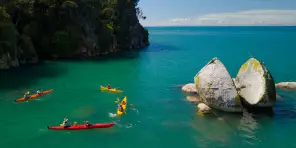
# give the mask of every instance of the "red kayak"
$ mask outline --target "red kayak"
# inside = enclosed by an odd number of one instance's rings
[[[72,126],[67,127],[59,126],[48,126],[47,128],[51,130],[82,130],[87,129],[102,128],[109,128],[113,126],[115,124],[113,123],[100,124],[96,123],[98,124],[93,124],[88,126],[84,124]]]

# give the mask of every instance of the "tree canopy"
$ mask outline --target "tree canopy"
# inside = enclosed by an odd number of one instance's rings
[[[16,53],[23,57],[37,55],[40,57],[46,57],[51,55],[66,56],[71,56],[75,55],[80,47],[89,47],[92,43],[95,52],[102,52],[107,51],[111,48],[122,50],[133,44],[133,37],[140,37],[141,42],[148,43],[148,32],[139,23],[139,19],[146,19],[142,11],[138,6],[138,0],[0,0],[0,54],[4,52]],[[137,35],[134,35],[135,28],[137,28]]]

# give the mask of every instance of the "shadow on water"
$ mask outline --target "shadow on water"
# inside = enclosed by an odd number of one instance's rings
[[[162,43],[154,43],[150,45],[150,47],[143,50],[145,52],[163,52],[175,50],[179,50],[179,48],[175,46]]]
[[[256,116],[257,117],[267,116],[270,117],[274,117],[274,109],[270,107],[266,108],[250,107],[245,106],[244,109],[245,107],[245,111],[243,112],[247,112]]]
[[[296,113],[295,104],[296,106],[295,98],[283,95],[282,94],[283,101],[277,101],[274,108],[275,119],[279,119],[277,120],[281,122],[286,122],[286,120],[295,119],[296,119]]]
[[[141,52],[160,52],[170,50],[177,50],[178,48],[174,46],[167,45],[156,43],[142,49],[136,50],[127,50],[122,52],[114,53],[108,53],[110,54],[100,56],[83,58],[65,58],[54,60],[52,59],[48,61],[44,61],[37,64],[27,65],[21,65],[20,67],[7,70],[0,70],[0,90],[15,90],[21,88],[25,86],[27,87],[36,82],[41,78],[54,78],[64,74],[68,74],[68,70],[66,66],[52,62],[50,61],[58,61],[81,62],[98,62],[115,61],[130,60],[139,58]]]
[[[97,62],[114,61],[129,60],[138,58],[140,54],[140,51],[141,51],[147,48],[145,48],[141,50],[127,50],[122,52],[109,53],[105,55],[102,55],[90,57],[86,57],[80,56],[82,57],[77,57],[71,58],[73,57],[67,58],[61,58],[55,60],[57,61],[65,61],[76,62],[80,62],[84,61],[88,62],[92,61]],[[52,60],[54,60],[53,58]]]
[[[25,86],[28,87],[32,84],[36,83],[40,78],[54,78],[68,73],[68,68],[64,65],[59,64],[51,61],[57,61],[80,62],[102,62],[107,61],[126,60],[135,59],[139,57],[140,52],[139,51],[141,50],[131,50],[129,51],[121,52],[117,53],[113,53],[106,55],[94,57],[82,58],[64,58],[55,60],[53,59],[46,61],[39,62],[38,64],[28,64],[20,65],[20,67],[8,69],[9,70],[0,70],[0,91],[3,90],[16,90]]]
[[[3,90],[15,90],[21,88],[25,86],[29,86],[33,84],[39,80],[37,79],[44,78],[53,78],[67,73],[68,71],[67,67],[66,67],[53,63],[48,62],[44,61],[46,62],[41,62],[37,64],[29,65],[21,65],[21,66],[17,68],[13,68],[8,70],[0,71],[0,91]]]

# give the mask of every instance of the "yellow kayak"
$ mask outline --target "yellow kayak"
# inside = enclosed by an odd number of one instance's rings
[[[122,105],[123,111],[125,111],[127,106],[127,97],[125,96],[123,100],[122,100],[120,104]],[[117,111],[117,115],[120,116],[124,113],[122,112],[121,112],[118,108]]]
[[[99,86],[101,87],[99,88],[103,91],[108,91],[118,93],[122,93],[124,91],[120,90],[116,90],[115,88],[109,89],[108,88],[108,87]]]

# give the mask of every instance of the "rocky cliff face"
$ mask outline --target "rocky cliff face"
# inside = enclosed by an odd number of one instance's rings
[[[11,67],[16,67],[20,64],[31,63],[36,63],[41,59],[54,57],[55,58],[74,58],[82,56],[86,57],[122,51],[129,49],[138,49],[149,45],[148,32],[139,22],[139,19],[146,18],[139,7],[137,7],[138,0],[96,0],[92,1],[82,0],[58,0],[54,1],[46,0],[42,1],[30,0],[24,1],[13,0],[9,1],[1,1],[0,14],[0,69],[7,69]]]
[[[18,67],[20,64],[25,63],[33,63],[38,62],[38,57],[33,46],[31,41],[29,37],[25,36],[26,35],[20,36],[15,26],[10,22],[6,21],[2,21],[0,24],[0,69],[8,69],[12,67]]]

